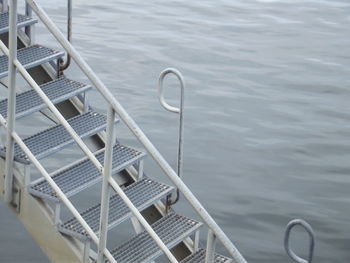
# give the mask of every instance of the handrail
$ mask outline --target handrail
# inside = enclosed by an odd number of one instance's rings
[[[177,173],[179,178],[183,178],[182,175],[182,171],[183,149],[183,137],[184,133],[183,128],[184,118],[184,106],[185,94],[184,96],[185,83],[184,79],[181,73],[177,69],[173,68],[167,68],[161,72],[159,77],[158,84],[158,92],[160,104],[167,110],[174,113],[178,113],[180,115],[179,122],[179,129],[178,146],[177,169]],[[174,74],[177,78],[179,80],[181,92],[180,103],[180,108],[174,107],[170,105],[165,101],[163,93],[163,86],[164,78],[169,74]],[[166,210],[168,210],[170,206],[175,204],[179,201],[180,197],[179,189],[176,189],[176,195],[175,200],[171,200],[171,195],[167,196],[166,205]]]
[[[89,149],[79,136],[78,136],[74,130],[52,102],[51,101],[19,61],[16,58],[13,63],[31,87],[35,90],[52,112],[58,119],[61,124],[72,137],[97,168],[103,175],[103,167],[92,152]],[[114,188],[119,195],[124,194],[125,196],[121,196],[123,200],[136,218],[138,219],[145,229],[152,237],[167,256],[171,262],[177,262],[177,261],[170,251],[159,237],[150,226],[148,222],[145,220],[141,214],[126,195],[116,182],[113,188]],[[0,49],[8,56],[10,51],[0,39]],[[98,241],[97,245],[100,243]]]
[[[38,17],[61,45],[71,56],[78,66],[88,78],[109,104],[115,111],[126,125],[157,163],[164,172],[181,192],[198,214],[213,232],[224,246],[237,263],[246,263],[246,261],[238,250],[214,220],[188,188],[159,152],[123,107],[116,99],[77,51],[66,39],[62,33],[52,21],[41,7],[37,5],[34,0],[26,0]]]

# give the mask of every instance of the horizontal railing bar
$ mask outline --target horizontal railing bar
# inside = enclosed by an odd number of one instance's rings
[[[18,135],[16,132],[12,132],[12,136],[15,141],[21,148],[31,161],[38,170],[44,177],[46,180],[69,210],[82,226],[86,231],[95,243],[97,244],[99,243],[99,239],[92,229],[89,226],[72,204],[59,187],[54,181],[49,174],[36,158]],[[117,262],[111,254],[108,249],[105,249],[104,252],[105,255],[110,262],[117,263]],[[0,123],[7,129],[7,124],[5,119],[0,114]]]
[[[247,263],[247,262],[235,246],[226,235],[189,189],[179,177],[143,132],[129,115],[120,103],[116,99],[77,51],[66,39],[62,33],[52,21],[41,7],[38,6],[34,0],[26,0],[36,14],[56,39],[73,59],[79,67],[110,105],[114,109],[121,119],[131,131],[165,173],[182,193],[197,213],[214,233],[230,254],[237,263]]]

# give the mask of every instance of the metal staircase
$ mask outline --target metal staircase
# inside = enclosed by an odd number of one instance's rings
[[[0,101],[0,121],[7,134],[6,144],[0,147],[1,167],[5,174],[5,179],[0,184],[4,189],[4,199],[12,206],[16,205],[18,215],[32,235],[39,235],[35,239],[53,262],[76,262],[152,262],[164,253],[171,262],[246,262],[239,252],[182,181],[163,158],[135,123],[39,6],[32,0],[26,0],[26,11],[27,15],[17,15],[17,0],[10,0],[10,13],[4,12],[0,14],[0,34],[9,35],[9,43],[0,42],[0,47],[4,54],[0,59],[0,78],[8,77],[9,98]],[[38,20],[42,21],[48,29],[89,79],[92,85],[77,82],[59,74],[59,61],[65,54],[33,43],[30,29]],[[143,171],[144,152],[122,145],[114,136],[114,127],[119,121],[116,116],[128,127],[150,155],[174,184],[174,186],[164,184],[146,176]],[[22,139],[15,131],[15,121],[39,111],[48,109],[57,118],[57,123],[38,133]],[[199,230],[204,224],[178,214],[172,209],[167,212],[164,201],[166,197],[174,191],[176,187],[202,219],[208,229],[206,250],[199,243]],[[87,156],[49,174],[39,160],[50,156],[75,143],[76,143]],[[97,184],[102,184],[101,201],[83,212],[68,199]],[[136,234],[119,246],[107,245],[107,232],[127,220],[132,221]],[[108,107],[108,116],[92,111],[84,94],[95,87],[105,99]],[[27,70],[38,68],[58,77],[39,85],[42,81],[29,74]],[[56,106],[63,101],[67,102],[80,113],[68,120]],[[15,75],[18,71],[33,89],[16,93],[16,80]],[[96,150],[90,149],[82,139],[92,138],[96,135],[105,142],[101,149]],[[39,231],[30,215],[30,208],[41,213],[41,220],[46,220]],[[72,252],[64,251],[56,252],[52,240],[43,240],[45,235],[44,230],[54,235],[53,240]],[[216,241],[220,241],[233,259],[215,253]],[[39,180],[31,180],[27,167],[34,166],[42,176]],[[61,206],[65,206],[73,216],[67,220],[61,220]],[[152,207],[160,214],[156,220],[151,220],[146,211]],[[171,249],[182,243],[183,247],[181,254]],[[17,50],[17,40],[27,46]],[[6,11],[7,1],[2,0],[2,8]],[[63,259],[60,254],[73,254]],[[32,18],[32,10],[39,19]],[[116,178],[127,177],[124,181]]]

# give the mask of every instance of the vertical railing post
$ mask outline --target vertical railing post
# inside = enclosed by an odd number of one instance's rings
[[[112,160],[114,140],[114,126],[115,112],[113,108],[109,106],[108,110],[107,119],[107,135],[106,133],[107,138],[105,146],[104,164],[103,175],[102,189],[101,200],[100,228],[99,227],[100,233],[100,237],[98,247],[98,258],[97,262],[100,263],[104,262],[103,258],[104,254],[104,249],[106,248],[107,232],[108,225],[109,197],[110,188],[109,183],[109,179],[111,176],[112,164]]]
[[[30,45],[34,44],[33,33],[33,29],[34,25],[29,25],[31,26],[26,26],[25,28],[25,32],[28,37],[30,41]],[[25,6],[25,12],[26,16],[30,17],[31,19],[32,15],[32,9],[26,1]]]
[[[215,235],[211,229],[208,230],[207,244],[205,260],[205,263],[213,263],[214,261],[215,255],[215,251],[216,243],[217,239]]]
[[[14,148],[14,140],[12,136],[12,133],[14,129],[15,123],[16,94],[16,69],[13,61],[17,59],[17,0],[10,0],[10,8],[9,25],[10,29],[9,34],[9,49],[8,70],[9,78],[8,97],[7,120],[6,145],[6,152],[5,175],[5,193],[4,198],[6,202],[12,202],[13,180],[13,170]]]
[[[8,0],[3,0],[1,1],[2,5],[2,9],[1,12],[4,12],[2,13],[7,12],[8,12]]]

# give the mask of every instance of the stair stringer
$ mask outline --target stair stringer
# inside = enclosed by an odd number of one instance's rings
[[[84,247],[83,243],[76,239],[63,235],[59,232],[54,224],[53,217],[53,210],[45,204],[42,199],[33,196],[24,188],[23,184],[24,172],[16,167],[14,170],[15,179],[14,184],[15,189],[19,189],[19,191],[14,191],[17,196],[14,200],[19,200],[19,206],[17,207],[10,203],[8,206],[20,221],[26,230],[31,236],[51,262],[56,263],[64,262],[68,263],[83,262],[84,252]],[[0,157],[0,171],[2,175],[4,174],[5,160]],[[0,189],[3,189],[4,181],[4,177],[0,175]],[[3,198],[3,194],[0,190],[0,197]]]

